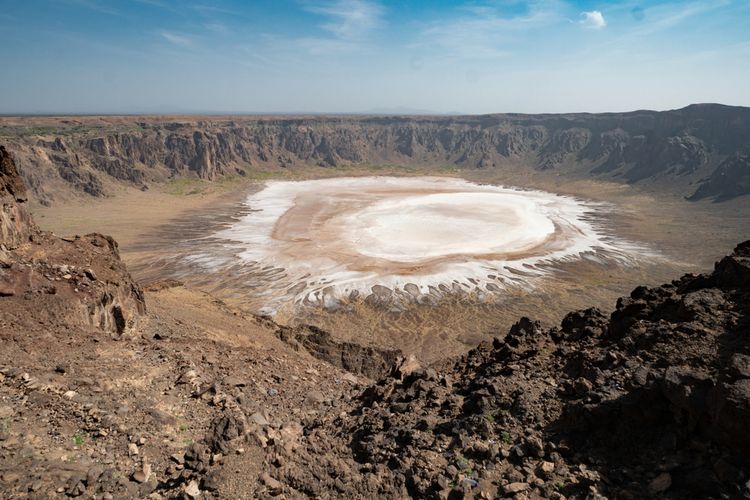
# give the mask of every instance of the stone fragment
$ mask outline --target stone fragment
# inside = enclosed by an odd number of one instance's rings
[[[144,462],[141,468],[135,471],[132,477],[136,482],[141,483],[145,483],[150,479],[151,475],[151,468],[150,464]]]
[[[730,358],[729,363],[729,367],[731,375],[735,377],[742,378],[750,378],[750,356],[742,354],[736,353]]]
[[[201,492],[197,480],[191,480],[186,486],[184,491],[185,495],[191,498],[196,498],[200,496]]]
[[[651,494],[656,494],[661,493],[665,491],[670,487],[672,483],[672,479],[670,474],[666,472],[660,474],[649,483],[648,489]]]
[[[260,426],[264,426],[269,425],[269,421],[267,419],[263,414],[259,412],[254,412],[248,419],[249,423],[253,423]]]
[[[515,483],[510,483],[504,486],[503,490],[504,490],[505,494],[516,494],[527,490],[531,487],[528,483],[522,482],[513,482]]]
[[[546,477],[550,475],[554,470],[555,468],[555,464],[551,462],[546,461],[542,461],[539,465],[537,470],[539,474]]]
[[[270,476],[267,472],[261,473],[260,480],[273,492],[279,492],[282,488],[282,484],[278,481]]]

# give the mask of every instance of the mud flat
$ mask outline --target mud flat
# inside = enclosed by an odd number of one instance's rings
[[[556,263],[579,259],[586,256],[626,263],[646,256],[646,250],[633,243],[616,239],[606,227],[607,204],[588,202],[547,192],[478,184],[460,179],[433,177],[361,177],[292,182],[272,182],[246,199],[247,213],[227,228],[213,234],[211,238],[226,241],[225,247],[233,251],[235,259],[214,258],[202,251],[186,257],[196,264],[219,269],[239,261],[245,272],[270,274],[278,284],[276,294],[265,293],[266,307],[275,309],[288,303],[336,309],[342,300],[356,300],[359,296],[374,301],[393,298],[391,305],[415,299],[419,302],[437,302],[446,295],[471,293],[481,301],[510,287],[529,288]]]

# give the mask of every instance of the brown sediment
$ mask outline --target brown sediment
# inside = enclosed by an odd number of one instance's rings
[[[318,193],[305,193],[294,198],[293,205],[276,221],[270,237],[279,244],[278,253],[291,260],[297,259],[314,260],[322,249],[325,256],[345,264],[348,270],[359,272],[372,272],[381,275],[429,275],[437,268],[455,263],[473,260],[500,261],[514,261],[532,257],[540,257],[565,247],[572,237],[571,230],[552,220],[555,230],[540,242],[515,251],[452,253],[435,257],[426,257],[416,262],[404,262],[367,255],[358,251],[355,244],[344,237],[345,228],[341,225],[346,216],[354,216],[374,203],[391,199],[396,200],[414,196],[424,196],[434,194],[458,194],[463,192],[454,187],[442,188],[438,186],[421,189],[386,189],[375,186],[365,192],[359,192],[357,199],[345,194],[340,201]],[[506,216],[506,223],[510,226],[523,224],[516,213],[514,218]],[[495,219],[501,219],[504,214],[495,214]],[[445,210],[446,217],[454,215]]]

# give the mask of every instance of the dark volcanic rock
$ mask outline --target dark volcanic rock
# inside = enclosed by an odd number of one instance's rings
[[[231,449],[230,443],[237,438],[244,436],[246,425],[243,417],[239,418],[231,413],[227,413],[216,417],[212,422],[206,439],[208,445],[214,453],[228,453]]]
[[[327,332],[311,325],[304,325],[296,328],[280,327],[277,331],[277,336],[282,340],[295,346],[301,346],[317,358],[325,361],[350,372],[373,378],[378,378],[386,374],[401,353],[397,350],[363,346],[354,343],[337,341]]]
[[[76,167],[64,159],[60,159],[55,162],[58,168],[58,173],[61,178],[70,184],[77,190],[82,191],[94,197],[102,197],[105,195],[102,181],[93,173]],[[55,159],[55,157],[50,158]]]
[[[4,146],[0,146],[0,196],[4,197],[8,196],[17,202],[24,202],[27,200],[25,187],[22,181],[12,158]]]
[[[511,496],[522,492],[533,498],[642,498],[658,495],[673,498],[718,497],[737,498],[748,493],[746,485],[750,472],[750,322],[750,242],[745,242],[719,263],[712,274],[686,277],[657,288],[639,287],[620,301],[609,319],[595,308],[567,314],[560,329],[543,330],[538,323],[523,317],[506,335],[481,345],[453,363],[441,363],[442,369],[424,368],[404,361],[346,406],[306,422],[304,437],[295,452],[278,459],[279,449],[274,448],[267,466],[289,495],[449,498]]]

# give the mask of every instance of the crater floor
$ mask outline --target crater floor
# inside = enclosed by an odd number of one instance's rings
[[[266,292],[269,308],[287,302],[337,307],[340,300],[372,295],[398,295],[426,302],[438,300],[445,294],[474,293],[481,299],[510,287],[528,287],[558,262],[587,258],[626,260],[636,258],[640,251],[634,244],[616,240],[607,229],[605,215],[610,206],[547,192],[479,184],[456,178],[426,177],[358,177],[289,182],[272,182],[246,199],[247,213],[233,224],[213,235],[241,261],[244,272],[272,274],[276,282],[276,293]],[[192,257],[202,265],[223,267],[227,263],[202,251]]]

